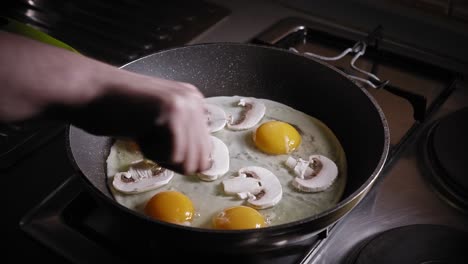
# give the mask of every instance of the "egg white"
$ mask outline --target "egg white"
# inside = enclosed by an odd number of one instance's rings
[[[273,172],[281,182],[283,189],[283,199],[272,208],[259,210],[267,219],[270,225],[276,225],[291,222],[313,216],[336,205],[342,196],[346,182],[347,168],[345,153],[339,141],[330,129],[322,122],[315,118],[281,103],[265,99],[258,99],[266,105],[266,113],[262,120],[253,128],[242,131],[231,131],[226,128],[212,134],[220,139],[227,145],[230,155],[230,169],[225,175],[212,182],[201,181],[197,176],[175,174],[172,180],[166,185],[158,189],[138,194],[127,195],[119,192],[112,187],[112,175],[120,168],[127,168],[129,163],[142,157],[124,146],[126,142],[118,141],[112,146],[110,154],[107,160],[108,178],[108,185],[116,201],[128,208],[143,213],[146,202],[156,193],[167,189],[180,191],[190,197],[195,207],[196,215],[191,226],[203,228],[212,228],[212,217],[227,207],[238,205],[245,205],[245,201],[233,196],[225,195],[221,182],[228,177],[235,175],[240,168],[253,165],[263,167]],[[316,193],[307,193],[301,192],[294,188],[291,183],[295,176],[285,165],[286,158],[290,155],[296,158],[307,158],[313,154],[320,154],[328,157],[336,163],[339,171],[338,177],[331,187],[324,191]],[[301,132],[302,141],[299,147],[293,153],[281,155],[270,155],[262,152],[256,148],[251,135],[259,125],[270,120],[277,120],[289,123],[297,128]],[[238,96],[219,96],[204,99],[209,103],[220,106],[229,114],[237,115],[243,109],[236,105],[242,97]]]

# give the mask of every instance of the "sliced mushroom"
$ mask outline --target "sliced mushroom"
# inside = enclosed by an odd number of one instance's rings
[[[224,180],[223,182],[224,191],[228,194],[237,194],[242,199],[248,198],[249,205],[257,209],[263,209],[272,207],[280,201],[282,197],[282,187],[280,182],[276,176],[270,171],[264,168],[256,166],[251,166],[240,169],[237,176],[233,178]]]
[[[244,109],[235,121],[231,115],[230,120],[227,124],[227,127],[232,130],[243,130],[248,129],[256,125],[263,117],[265,113],[266,109],[264,103],[254,98],[243,98],[239,101],[238,105],[244,107]]]
[[[214,136],[211,136],[212,144],[212,149],[210,155],[211,167],[208,169],[197,174],[199,178],[205,181],[214,181],[220,176],[224,175],[229,169],[230,159],[229,155],[229,151],[227,147],[223,141]]]
[[[309,166],[310,162],[301,158],[297,159],[297,160],[289,156],[286,162],[286,165],[294,171],[295,175],[301,178],[302,178],[308,177],[314,173],[313,169]]]
[[[245,199],[254,195],[261,192],[263,188],[262,187],[259,179],[251,177],[248,177],[246,174],[242,174],[233,178],[227,179],[223,181],[224,191],[227,194],[234,195],[238,195],[240,199]]]
[[[219,131],[224,128],[227,122],[227,117],[225,111],[220,107],[216,105],[212,104],[205,104],[205,111],[207,115],[207,120],[210,133],[211,133]]]
[[[112,182],[115,189],[123,193],[130,194],[140,193],[155,189],[167,184],[172,178],[174,174],[172,171],[166,169],[161,167],[153,162],[148,160],[141,160],[132,163],[129,168],[128,172],[120,172],[115,174]]]
[[[323,191],[330,187],[334,182],[338,175],[338,169],[336,165],[333,161],[326,157],[321,155],[310,155],[308,162],[300,158],[296,160],[290,156],[286,162],[286,166],[294,170],[296,176],[292,183],[294,187],[301,191],[308,192],[318,192]]]
[[[134,141],[128,140],[118,139],[111,145],[110,152],[106,160],[107,174],[108,179],[112,177],[117,173],[123,171],[128,170],[128,165],[133,162],[138,161],[143,159],[143,155],[140,150],[138,145]]]

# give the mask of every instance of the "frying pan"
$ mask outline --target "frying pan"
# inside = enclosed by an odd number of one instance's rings
[[[134,244],[148,243],[160,251],[175,249],[184,251],[205,252],[210,255],[235,253],[236,254],[254,254],[288,248],[308,242],[321,231],[332,225],[355,207],[367,192],[379,174],[386,160],[389,149],[389,132],[387,122],[379,106],[366,90],[358,86],[339,71],[321,62],[282,49],[250,44],[224,43],[214,43],[184,46],[161,51],[124,65],[123,69],[147,75],[188,82],[197,86],[206,97],[239,95],[265,98],[283,103],[317,118],[325,123],[336,135],[346,153],[348,168],[348,179],[342,199],[336,206],[319,214],[298,221],[260,229],[228,231],[224,230],[210,230],[176,225],[153,220],[120,205],[114,200],[106,184],[105,162],[112,141],[110,137],[92,135],[72,125],[69,129],[69,150],[70,156],[87,188],[93,195],[114,217],[113,225],[121,226],[119,235],[128,238],[126,245],[130,247]]]

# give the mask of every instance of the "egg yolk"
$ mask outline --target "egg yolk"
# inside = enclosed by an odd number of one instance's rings
[[[253,134],[253,140],[258,149],[266,153],[275,155],[280,154],[285,154],[289,153],[293,151],[300,145],[301,141],[301,137],[298,131],[291,125],[287,123],[279,121],[271,121],[263,123],[259,126]]]
[[[226,209],[216,215],[213,219],[213,224],[214,228],[219,229],[229,230],[240,229],[249,229],[260,228],[266,226],[266,222],[263,216],[256,210],[250,207],[246,206],[234,206]]]
[[[179,224],[185,224],[189,223],[192,219],[194,215],[194,209],[193,204],[189,197],[177,191],[163,191],[154,195],[147,203],[145,207],[145,213],[149,216],[155,219],[172,223]]]

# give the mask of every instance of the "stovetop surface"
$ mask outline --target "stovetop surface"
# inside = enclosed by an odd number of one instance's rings
[[[367,258],[364,249],[370,248],[375,242],[368,243],[373,239],[386,231],[398,233],[401,228],[427,229],[424,233],[438,232],[439,226],[450,228],[467,242],[468,236],[468,218],[466,200],[462,201],[463,208],[441,189],[430,169],[432,160],[425,159],[427,146],[432,142],[427,138],[444,117],[468,108],[468,88],[463,81],[464,67],[456,69],[449,66],[450,62],[435,65],[433,61],[422,55],[424,51],[413,50],[409,53],[393,39],[386,38],[384,28],[379,41],[367,47],[367,53],[356,61],[357,67],[377,76],[382,80],[390,80],[389,84],[381,89],[375,89],[362,82],[356,82],[366,87],[382,108],[389,124],[391,139],[391,149],[386,165],[371,190],[364,198],[358,206],[329,230],[328,237],[320,241],[318,245],[301,263],[369,263],[360,261]],[[316,55],[332,57],[366,37],[360,32],[354,32],[340,28],[326,28],[318,23],[292,18],[279,22],[276,26],[283,29],[267,31],[259,36],[260,43],[270,43],[305,54],[312,52]],[[332,65],[346,73],[361,77],[367,76],[349,66],[353,55],[335,61],[327,61]],[[431,255],[427,249],[419,254],[418,263],[445,260],[439,255]],[[466,251],[468,244],[451,252],[442,251],[442,254],[468,258]],[[408,260],[400,253],[399,263],[415,263],[408,251]],[[468,154],[454,159],[467,160]],[[384,259],[374,259],[374,263],[383,263]],[[459,124],[458,129],[466,128],[465,124]],[[454,136],[458,133],[447,132],[448,136]],[[397,250],[388,245],[386,250]],[[460,144],[466,144],[464,140],[459,139]],[[410,238],[400,237],[405,240]]]
[[[313,243],[292,254],[283,253],[251,262],[266,261],[270,263],[360,263],[359,255],[370,256],[363,250],[369,241],[376,240],[378,235],[396,228],[420,225],[437,229],[441,226],[468,232],[468,214],[452,206],[432,181],[423,157],[427,133],[440,119],[468,106],[468,86],[463,79],[466,67],[445,59],[417,48],[405,53],[403,72],[395,67],[391,59],[375,62],[369,58],[401,52],[408,48],[403,45],[395,45],[395,39],[385,39],[385,27],[382,33],[383,39],[378,46],[369,45],[367,54],[358,60],[357,65],[367,71],[374,73],[383,80],[390,80],[388,89],[368,89],[382,107],[389,121],[392,148],[387,164],[375,184],[357,207]],[[112,259],[117,263],[123,260],[105,245],[108,239],[99,233],[106,228],[100,224],[107,217],[83,189],[75,173],[68,164],[67,157],[63,155],[66,142],[63,132],[51,145],[46,145],[44,151],[59,152],[55,161],[45,161],[41,157],[32,156],[29,161],[19,161],[17,169],[7,175],[17,178],[20,184],[28,184],[31,171],[37,172],[37,177],[48,177],[64,184],[50,184],[44,190],[34,189],[30,195],[49,194],[44,201],[31,209],[32,200],[27,208],[12,208],[9,213],[16,215],[15,219],[21,219],[21,230],[44,246],[48,256],[62,260],[57,254],[74,263],[89,263]],[[256,43],[279,46],[285,48],[294,48],[301,53],[312,50],[323,55],[332,56],[365,37],[370,31],[351,30],[343,32],[343,27],[336,28],[328,24],[322,25],[316,20],[306,20],[294,17],[271,26],[250,41]],[[346,58],[336,62],[335,66],[347,73],[356,73],[348,68],[351,55]],[[419,70],[412,70],[419,60],[426,62],[438,62]],[[55,172],[50,170],[52,162],[63,164],[63,168]],[[324,47],[321,43],[332,32],[336,37]],[[14,204],[13,191],[8,191],[8,202]],[[33,163],[34,170],[22,167],[23,163],[30,167]],[[54,193],[43,193],[51,189],[55,189]],[[320,35],[321,29],[328,33]],[[358,72],[358,77],[366,77]]]

